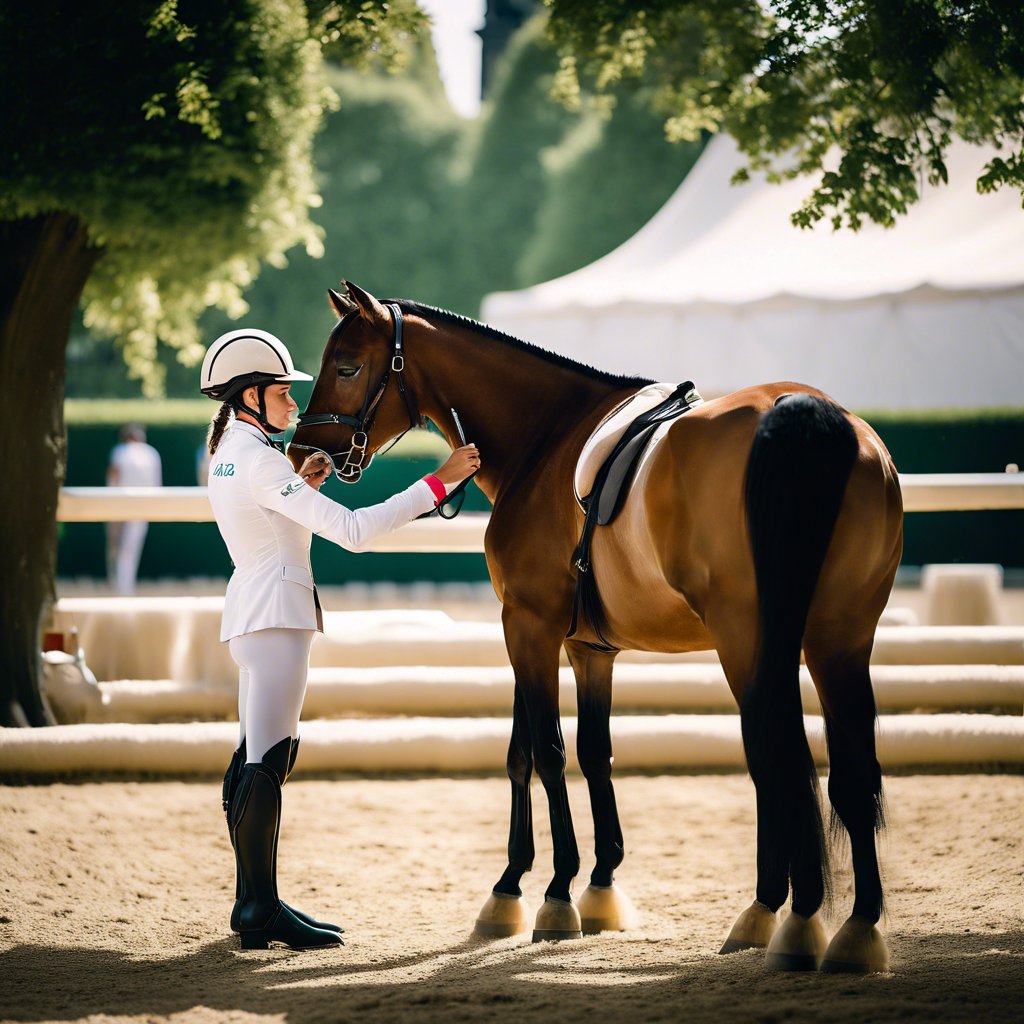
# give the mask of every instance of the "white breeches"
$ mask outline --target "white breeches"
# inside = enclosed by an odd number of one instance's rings
[[[285,737],[298,738],[298,724],[306,686],[309,653],[314,631],[288,628],[270,628],[238,636],[228,642],[232,658],[239,665],[239,712],[240,730],[239,743],[246,741],[247,763],[259,763],[267,751]]]
[[[116,525],[120,528],[114,532],[114,548],[108,568],[111,583],[115,586],[119,595],[134,595],[138,569],[149,523],[145,521],[129,521]]]

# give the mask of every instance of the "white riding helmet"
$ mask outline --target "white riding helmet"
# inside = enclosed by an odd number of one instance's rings
[[[314,380],[312,376],[295,370],[291,356],[286,346],[275,336],[259,329],[243,328],[223,334],[212,343],[205,355],[201,371],[201,392],[220,402],[229,401],[246,388],[256,385]]]

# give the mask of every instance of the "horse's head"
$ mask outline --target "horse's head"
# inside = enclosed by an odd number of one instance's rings
[[[289,449],[289,458],[297,469],[312,450],[325,452],[332,457],[338,479],[355,484],[377,450],[418,422],[419,417],[403,378],[404,362],[401,312],[395,304],[383,303],[353,283],[346,281],[347,295],[328,289],[329,301],[339,320],[329,337],[307,410],[299,418],[299,425]]]

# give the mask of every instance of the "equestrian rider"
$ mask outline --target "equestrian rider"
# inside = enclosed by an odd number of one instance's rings
[[[236,896],[231,918],[231,929],[240,933],[242,949],[265,948],[273,940],[298,948],[342,944],[339,927],[317,921],[278,899],[276,867],[282,788],[294,766],[299,742],[297,729],[306,683],[310,645],[316,631],[322,631],[322,617],[311,571],[309,554],[312,532],[354,551],[434,508],[449,490],[480,467],[479,453],[472,443],[456,450],[440,469],[377,505],[352,511],[318,492],[331,470],[330,458],[320,452],[308,457],[297,474],[272,435],[285,431],[298,409],[289,393],[291,382],[314,379],[296,370],[286,346],[271,333],[244,328],[222,335],[207,350],[201,372],[201,392],[223,403],[211,425],[208,442],[211,458],[208,481],[210,504],[235,567],[225,595],[221,635],[239,669],[239,743],[224,778],[223,801],[236,861]]]

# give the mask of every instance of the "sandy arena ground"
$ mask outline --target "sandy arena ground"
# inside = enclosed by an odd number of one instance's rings
[[[893,973],[867,977],[767,974],[759,952],[715,955],[735,916],[753,897],[753,791],[743,775],[622,777],[616,786],[629,853],[618,879],[643,913],[635,932],[534,946],[527,937],[481,942],[469,938],[473,920],[504,863],[509,788],[503,779],[294,780],[286,789],[280,880],[284,898],[348,926],[347,946],[339,951],[241,953],[226,927],[233,877],[216,782],[103,782],[0,788],[0,1018],[10,1021],[226,1022],[609,1021],[627,1024],[660,1021],[893,1021],[974,1022],[1020,1021],[1024,996],[1024,927],[1022,911],[1024,777],[909,775],[888,779],[890,826],[883,844]],[[535,907],[550,876],[550,848],[543,791],[534,786],[539,858],[525,888]],[[574,777],[569,788],[587,877],[592,836],[584,782]],[[843,917],[850,906],[849,873],[842,871],[837,886]]]

